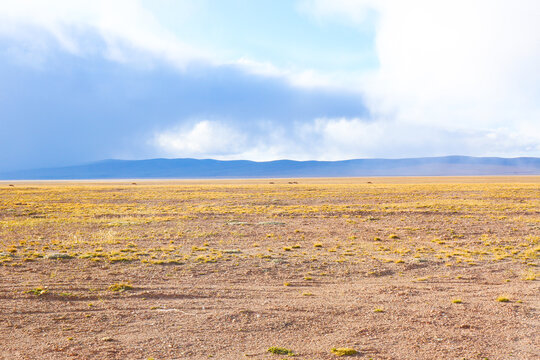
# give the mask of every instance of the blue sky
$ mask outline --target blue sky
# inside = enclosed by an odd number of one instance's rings
[[[329,71],[338,68],[344,71],[356,71],[377,67],[377,58],[374,51],[374,13],[361,26],[355,29],[346,24],[318,21],[304,13],[300,2],[267,0],[252,1],[248,0],[206,1],[194,2],[185,12],[183,4],[175,1],[147,1],[142,3],[154,14],[161,24],[179,36],[231,59],[242,57],[270,62],[276,66],[300,69],[309,68],[324,71]],[[179,22],[178,14],[184,14]]]
[[[289,158],[329,160],[372,157],[392,158],[457,154],[481,156],[540,156],[540,30],[536,20],[540,7],[537,1],[484,1],[302,0],[294,1],[200,0],[86,1],[64,0],[43,1],[9,0],[0,3],[0,171],[78,164],[109,158],[138,159],[158,157],[181,157],[266,160]]]

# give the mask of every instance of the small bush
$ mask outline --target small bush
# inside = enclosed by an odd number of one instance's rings
[[[114,284],[109,286],[108,290],[115,292],[124,292],[124,291],[133,289],[133,286],[129,284],[125,283],[116,283]]]
[[[41,296],[44,295],[49,292],[49,290],[45,288],[41,287],[36,287],[38,288],[31,289],[27,291],[26,292],[26,293],[30,293],[37,296]]]
[[[348,348],[332,348],[331,351],[334,354],[338,356],[350,356],[358,354],[358,351],[354,350],[356,349]]]
[[[283,355],[287,355],[291,356],[294,355],[292,351],[288,349],[284,348],[276,347],[270,347],[267,351],[273,354]]]

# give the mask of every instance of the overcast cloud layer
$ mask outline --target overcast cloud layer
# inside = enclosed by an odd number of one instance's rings
[[[241,1],[93,1],[7,1],[0,2],[0,170],[67,165],[109,158],[193,157],[202,158],[267,160],[284,158],[332,160],[365,157],[386,157],[391,158],[458,154],[480,156],[540,156],[540,24],[540,2],[533,0],[507,1],[482,1],[303,0],[295,2],[261,1],[257,7],[245,7]]]

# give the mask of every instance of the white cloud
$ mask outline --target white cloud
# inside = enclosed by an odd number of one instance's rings
[[[303,139],[309,139],[311,149],[316,149],[317,158],[332,160],[351,158],[374,157],[387,157],[394,158],[407,157],[440,156],[452,154],[464,154],[476,156],[497,156],[503,154],[507,156],[522,156],[527,153],[540,152],[540,146],[536,134],[527,134],[507,128],[481,129],[459,128],[447,129],[434,125],[415,124],[391,120],[370,121],[365,119],[351,118],[319,118],[308,124],[304,124],[300,132]]]
[[[172,128],[157,132],[151,141],[157,153],[172,157],[212,158],[225,160],[236,159],[247,159],[259,161],[264,161],[282,158],[294,158],[303,159],[308,155],[298,143],[298,139],[285,128],[276,126],[272,123],[261,121],[257,123],[255,129],[246,129],[238,126],[228,125],[223,120],[192,120],[182,121],[182,123],[189,122],[190,126],[180,125]]]
[[[262,161],[290,158],[300,160],[336,160],[374,157],[393,158],[433,156],[442,156],[450,154],[466,154],[476,156],[497,156],[502,153],[508,156],[521,156],[527,152],[540,152],[540,147],[534,134],[527,135],[504,128],[484,130],[458,129],[448,130],[435,126],[429,126],[388,121],[371,121],[359,118],[318,118],[308,122],[293,124],[289,127],[276,125],[263,122],[257,124],[257,131],[249,130],[215,121],[201,120],[188,127],[178,127],[157,133],[152,142],[158,152],[173,157],[185,157],[227,159],[248,159]]]
[[[483,153],[510,154],[508,148],[530,148],[528,155],[540,155],[540,72],[537,67],[540,62],[540,2],[533,0],[508,1],[470,0],[436,1],[430,0],[313,0],[301,2],[301,8],[321,20],[334,21],[361,26],[368,11],[377,12],[376,47],[380,67],[359,83],[374,119],[391,119],[396,127],[436,129],[440,132],[459,134],[470,139],[454,139],[459,143],[471,143],[478,140],[477,134],[498,133],[490,142],[485,140]],[[502,135],[505,142],[514,146],[502,146],[499,142]],[[395,139],[399,142],[406,143],[405,139]],[[453,147],[447,144],[448,152]],[[460,154],[466,151],[457,149]]]
[[[157,133],[152,141],[159,149],[170,156],[179,157],[219,157],[228,154],[234,154],[242,150],[242,146],[245,144],[246,140],[245,134],[219,121],[201,120],[196,122],[191,126],[180,126],[161,132]]]
[[[359,92],[360,90],[358,86],[361,78],[366,74],[363,70],[357,73],[336,71],[331,73],[322,73],[313,69],[292,69],[280,68],[269,62],[264,62],[258,61],[245,57],[239,59],[227,64],[237,66],[243,69],[246,73],[268,77],[279,78],[286,80],[291,85],[300,88],[321,88],[329,90],[346,91],[350,93]]]
[[[123,62],[131,61],[131,54],[125,50],[135,50],[147,52],[178,67],[182,67],[194,60],[200,60],[211,61],[211,56],[201,50],[181,41],[171,32],[163,28],[155,18],[138,1],[122,0],[109,1],[105,0],[88,1],[82,0],[53,0],[49,1],[31,0],[0,1],[0,34],[23,39],[28,43],[35,43],[41,41],[35,38],[34,29],[43,30],[54,38],[64,50],[76,55],[84,55],[89,51],[81,41],[80,36],[88,29],[96,32],[106,44],[106,49],[104,55],[112,60]]]

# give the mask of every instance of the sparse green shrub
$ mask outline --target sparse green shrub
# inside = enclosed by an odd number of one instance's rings
[[[133,286],[129,284],[125,283],[116,283],[114,284],[109,286],[108,290],[115,292],[124,292],[124,291],[133,289]]]
[[[269,347],[267,351],[273,354],[282,355],[287,355],[291,356],[294,355],[292,351],[288,349],[279,347]]]
[[[30,293],[37,296],[41,296],[44,295],[49,292],[49,290],[45,288],[41,287],[36,287],[36,288],[28,290],[24,293]]]

